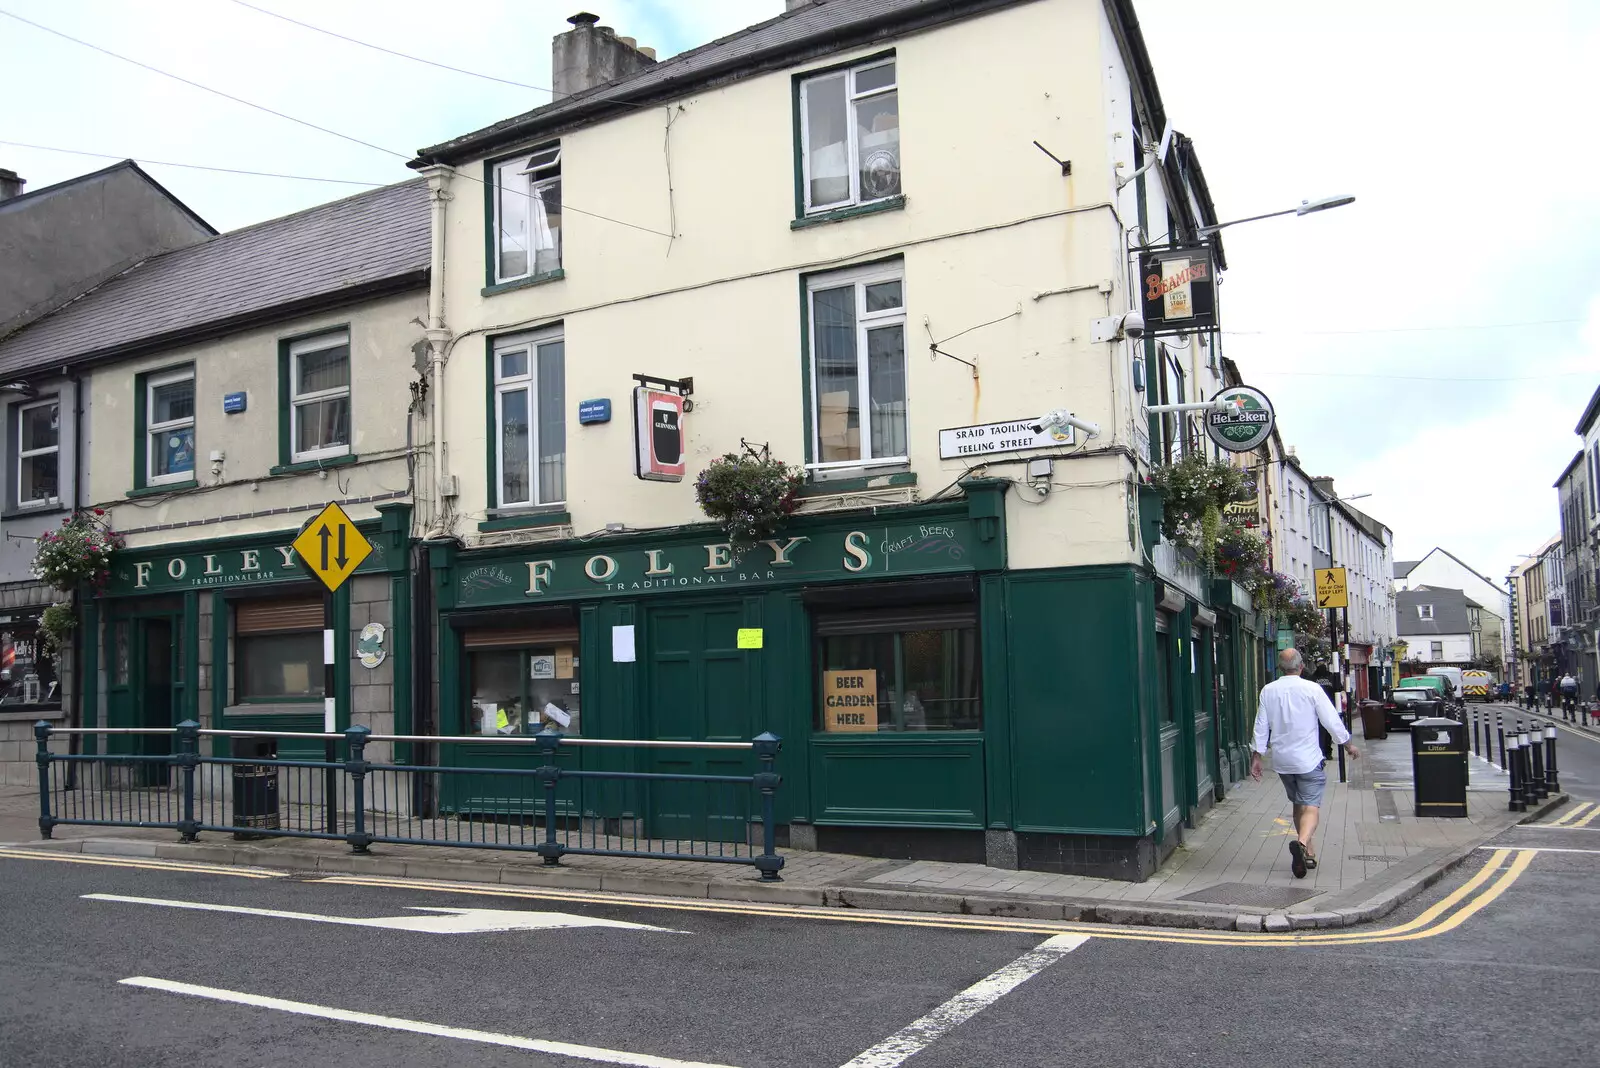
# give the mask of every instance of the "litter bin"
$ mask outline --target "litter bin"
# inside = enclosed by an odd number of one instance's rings
[[[1414,814],[1419,817],[1467,817],[1468,749],[1465,724],[1452,718],[1429,717],[1415,720],[1411,730],[1414,795]]]
[[[256,832],[275,830],[280,827],[279,795],[279,770],[277,766],[249,764],[232,764],[233,826]],[[277,755],[275,738],[233,738],[231,755],[236,759],[275,760]],[[234,839],[245,840],[266,837],[266,834],[235,831]]]
[[[1385,739],[1387,735],[1387,718],[1382,702],[1368,699],[1360,702],[1360,711],[1363,727],[1364,737],[1369,740]]]

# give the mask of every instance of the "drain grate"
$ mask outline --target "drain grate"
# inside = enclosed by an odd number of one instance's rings
[[[1386,855],[1349,855],[1347,859],[1358,861],[1393,863],[1397,863],[1405,858]]]
[[[1222,883],[1183,895],[1177,900],[1265,907],[1284,907],[1296,904],[1319,893],[1315,890],[1281,886],[1268,886],[1238,883]]]

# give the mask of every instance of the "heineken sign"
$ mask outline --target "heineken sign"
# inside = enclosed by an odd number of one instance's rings
[[[727,541],[677,542],[634,548],[586,548],[575,552],[529,553],[524,557],[470,563],[464,558],[454,571],[455,601],[460,608],[578,597],[632,596],[757,587],[799,582],[896,577],[973,570],[977,553],[972,519],[962,516],[915,522],[863,524],[852,529],[781,536],[761,542],[737,556]]]
[[[1205,412],[1205,428],[1208,435],[1220,448],[1235,452],[1250,451],[1264,444],[1272,432],[1275,422],[1275,413],[1270,400],[1259,390],[1246,386],[1234,386],[1221,391],[1211,399],[1226,401],[1226,408]]]

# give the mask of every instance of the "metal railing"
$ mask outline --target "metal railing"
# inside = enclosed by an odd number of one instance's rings
[[[188,720],[173,728],[57,728],[44,720],[36,723],[41,836],[49,839],[58,825],[122,826],[176,829],[184,841],[196,841],[201,832],[227,832],[241,838],[280,836],[345,841],[354,853],[365,854],[373,843],[428,845],[534,852],[552,867],[568,854],[741,864],[755,867],[763,881],[777,881],[785,859],[775,851],[775,793],[782,780],[774,768],[782,740],[768,732],[746,742],[585,739],[548,729],[533,735],[504,737],[376,735],[360,725],[334,734],[212,730]],[[457,743],[537,750],[539,767],[465,767],[368,761],[368,745],[379,743]],[[741,765],[743,753],[755,756],[758,770],[748,774],[576,767],[585,748],[596,752],[595,762],[624,765],[629,749],[671,766],[688,766],[693,751],[711,751],[701,762]],[[51,737],[74,734],[106,736],[107,747],[144,751],[63,754],[49,751]],[[284,759],[281,748],[313,750],[329,742],[344,742],[344,759]],[[202,738],[231,739],[233,756],[205,755],[200,743]]]

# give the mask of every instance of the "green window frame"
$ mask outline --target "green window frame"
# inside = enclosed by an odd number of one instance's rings
[[[278,368],[279,464],[271,469],[272,474],[308,471],[357,462],[353,447],[356,414],[354,383],[354,335],[348,322],[278,339]],[[298,448],[301,429],[320,422],[319,433],[310,448]],[[309,357],[323,357],[322,365],[313,369],[329,381],[307,380],[305,361]],[[342,347],[344,351],[344,381],[338,382],[337,361],[330,356]],[[343,437],[343,441],[323,439]]]
[[[563,277],[562,188],[562,143],[558,140],[484,162],[485,289],[490,292]]]
[[[134,421],[135,427],[133,493],[163,493],[197,486],[197,366],[193,361],[145,371],[134,376]],[[175,414],[171,407],[163,411],[159,393],[171,393],[166,403],[181,411],[181,398],[177,394],[186,380],[190,385],[188,415]],[[151,443],[157,434],[163,435],[162,447],[170,450],[159,465],[165,469],[157,472],[153,467],[158,457],[152,453]],[[178,466],[186,462],[187,469]]]

